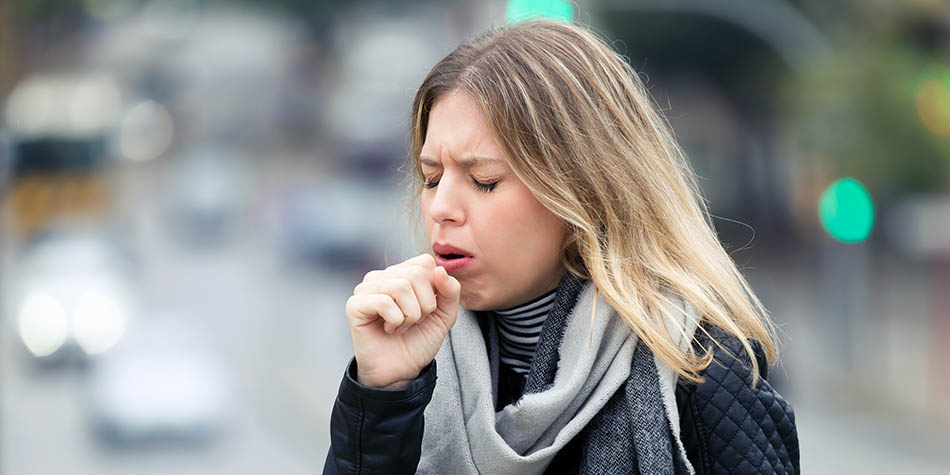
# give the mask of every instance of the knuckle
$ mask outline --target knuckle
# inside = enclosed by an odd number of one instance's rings
[[[373,285],[374,293],[387,294],[391,292],[393,287],[393,283],[391,279],[387,279],[379,281]]]
[[[405,285],[406,279],[399,277],[392,277],[380,282],[379,287],[379,292],[385,294],[394,296],[405,291]]]
[[[411,280],[407,278],[398,278],[395,285],[397,290],[401,292],[412,292],[413,288]]]
[[[421,266],[414,266],[412,270],[412,277],[414,281],[428,283],[430,279],[431,271]]]
[[[363,282],[367,282],[372,281],[378,278],[380,271],[376,270],[371,270],[365,274],[363,278]]]

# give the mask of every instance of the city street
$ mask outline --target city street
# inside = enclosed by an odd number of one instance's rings
[[[709,236],[693,200],[709,213],[713,230],[775,322],[780,358],[767,380],[794,408],[805,474],[949,474],[950,464],[950,29],[948,2],[830,2],[781,0],[581,1],[486,0],[379,2],[32,1],[0,2],[0,475],[321,474],[330,443],[329,420],[341,379],[353,352],[344,306],[362,276],[430,250],[415,192],[427,193],[430,232],[474,255],[476,278],[499,278],[499,267],[531,271],[547,254],[549,212],[599,240],[609,264],[602,272],[618,275],[637,265],[656,286],[697,292],[700,277],[713,283],[703,294],[725,301],[741,299],[730,268],[709,257],[716,249],[683,236]],[[446,97],[479,104],[454,115],[434,112]],[[516,295],[534,292],[532,273],[526,283],[498,279]],[[569,24],[532,28],[519,23],[536,17]],[[489,290],[484,303],[510,300]]]
[[[235,234],[235,239],[202,251],[180,246],[162,223],[160,202],[150,198],[156,185],[131,172],[119,187],[127,201],[140,203],[129,216],[140,261],[145,318],[151,318],[148,309],[185,309],[207,337],[206,345],[218,354],[235,379],[234,407],[224,435],[205,444],[164,444],[124,447],[104,444],[91,428],[86,400],[89,390],[88,372],[79,367],[39,368],[29,360],[9,320],[3,326],[2,471],[9,474],[86,473],[90,474],[151,473],[320,473],[328,445],[328,416],[351,348],[342,306],[359,276],[287,265],[266,233],[258,230]],[[805,473],[943,473],[950,464],[950,455],[943,450],[950,438],[936,425],[925,425],[918,415],[893,413],[897,405],[863,398],[858,378],[844,376],[840,363],[830,364],[837,349],[821,324],[821,300],[816,298],[820,281],[806,256],[784,256],[752,266],[746,272],[785,334],[783,365],[773,369],[771,381],[795,404]],[[872,285],[886,285],[885,306],[889,299],[905,300],[918,286],[913,269],[903,269],[903,285],[896,285],[894,275]],[[903,370],[892,374],[913,385],[916,372]],[[925,315],[925,304],[908,314]],[[17,275],[8,269],[5,279]]]

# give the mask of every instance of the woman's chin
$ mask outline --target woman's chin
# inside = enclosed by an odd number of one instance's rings
[[[496,309],[491,304],[490,299],[486,299],[485,296],[479,293],[472,293],[466,292],[464,285],[460,297],[460,306],[471,311],[486,311]]]

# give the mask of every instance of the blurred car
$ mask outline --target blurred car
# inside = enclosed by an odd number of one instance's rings
[[[408,246],[407,241],[401,233],[405,230],[405,216],[398,192],[390,187],[376,182],[344,180],[312,182],[306,188],[298,190],[283,204],[280,214],[279,240],[284,254],[291,263],[346,271],[358,269],[374,268],[384,263],[387,257],[393,258],[392,253],[404,253]]]
[[[203,150],[178,159],[171,167],[166,181],[165,196],[167,214],[171,222],[171,228],[182,241],[193,246],[217,244],[232,237],[240,224],[246,206],[247,178],[243,168],[247,162],[244,158],[222,150]]]
[[[88,381],[88,403],[91,426],[103,441],[115,445],[133,445],[164,441],[211,442],[220,436],[232,415],[232,383],[226,368],[208,345],[208,340],[187,321],[160,318],[156,320],[140,320],[130,327],[127,337],[111,351],[94,362]]]
[[[6,172],[11,183],[5,206],[10,228],[21,236],[27,236],[61,219],[98,218],[106,212],[111,202],[111,191],[105,176],[108,159],[107,142],[115,124],[120,102],[119,85],[113,77],[105,74],[77,74],[28,75],[14,87],[6,103],[5,115],[10,131]]]
[[[128,323],[136,314],[137,298],[133,284],[133,262],[128,252],[124,250],[114,237],[107,237],[103,232],[56,227],[39,233],[23,244],[13,269],[6,314],[15,316],[16,333],[31,356],[40,361],[53,362],[77,359],[81,361],[90,356],[106,352],[120,340]]]

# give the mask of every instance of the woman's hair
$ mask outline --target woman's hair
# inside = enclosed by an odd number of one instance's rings
[[[414,98],[410,128],[414,192],[417,197],[423,177],[418,160],[426,135],[429,113],[438,99],[454,91],[468,94],[480,105],[510,167],[543,205],[567,224],[568,236],[562,250],[562,262],[568,271],[590,280],[653,353],[682,376],[697,382],[712,358],[711,351],[698,356],[691,345],[681,348],[664,318],[663,307],[677,307],[669,296],[678,295],[690,303],[705,322],[741,339],[756,376],[758,368],[749,340],[760,341],[768,361],[775,362],[774,328],[764,308],[718,240],[693,173],[666,120],[652,102],[634,69],[602,40],[582,27],[547,21],[530,21],[489,31],[458,47],[430,70]],[[686,334],[682,323],[677,333]]]

